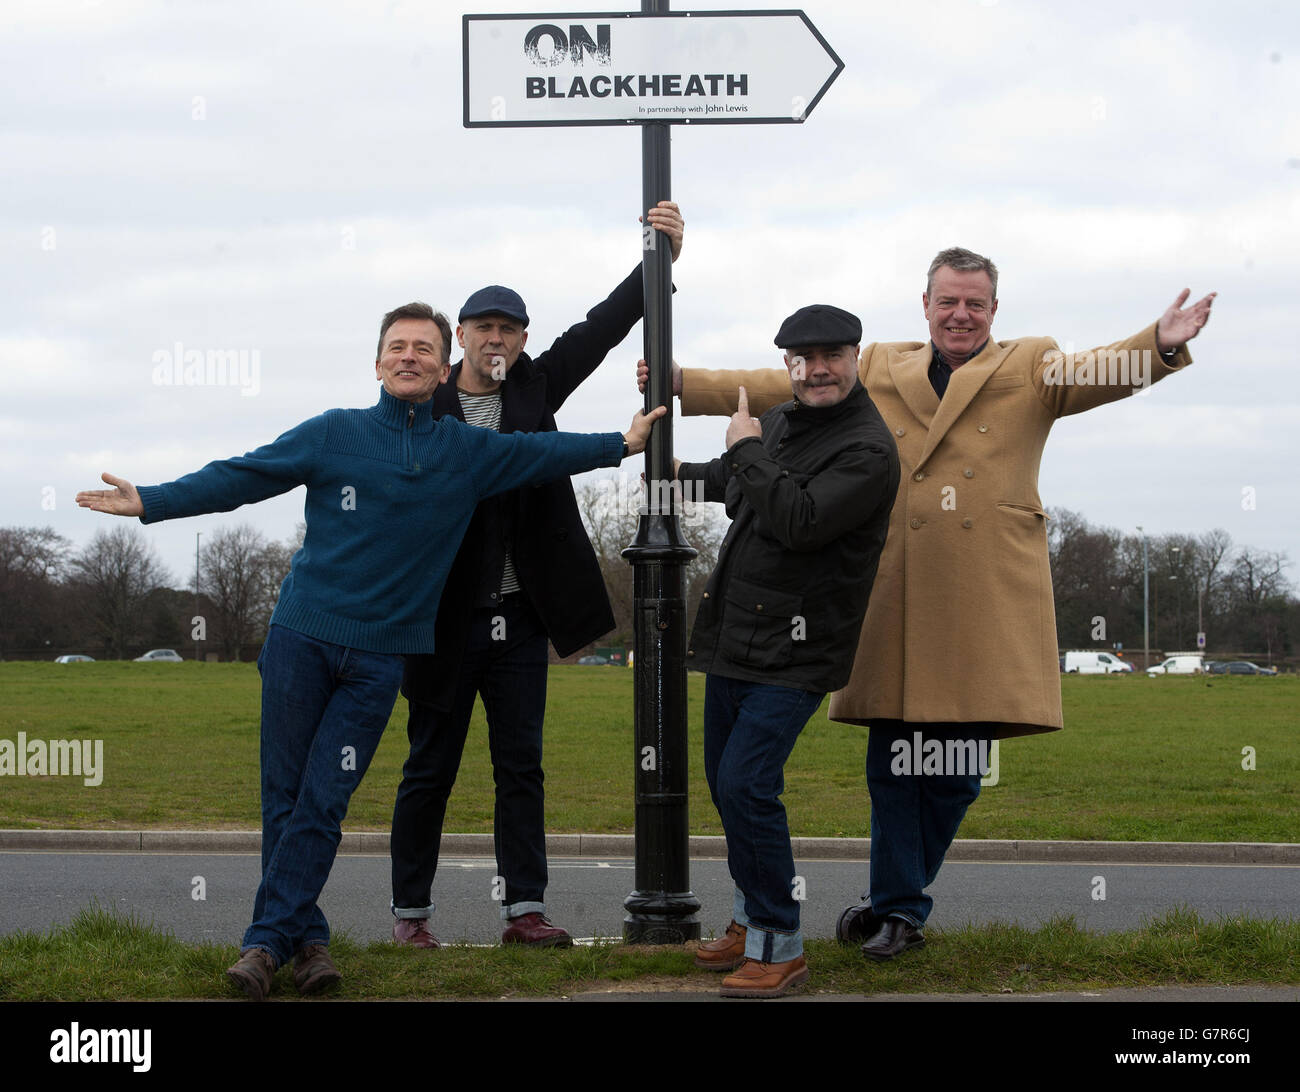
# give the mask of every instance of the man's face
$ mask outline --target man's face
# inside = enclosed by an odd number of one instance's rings
[[[811,407],[825,407],[834,405],[843,400],[852,390],[858,378],[858,346],[854,345],[795,347],[785,353],[785,362],[790,374],[792,391],[798,402]]]
[[[949,363],[960,364],[988,339],[992,321],[997,309],[997,302],[993,297],[992,283],[988,274],[982,271],[961,272],[945,266],[937,270],[933,279],[930,292],[923,294],[923,302],[932,340]]]
[[[498,314],[488,314],[467,319],[456,331],[458,343],[464,351],[464,369],[471,372],[478,386],[491,388],[505,379],[507,372],[515,363],[527,340],[527,332],[517,319]]]
[[[411,402],[425,402],[432,398],[436,388],[446,377],[448,369],[443,363],[443,350],[440,331],[435,323],[429,320],[409,318],[395,321],[384,334],[383,350],[375,366],[376,377],[392,397]]]

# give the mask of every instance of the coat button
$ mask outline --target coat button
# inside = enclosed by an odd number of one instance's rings
[[[695,650],[691,649],[687,652],[687,657],[693,657],[695,654]]]
[[[905,435],[905,430],[901,427],[895,429],[895,434],[900,437]]]
[[[964,476],[969,479],[974,477],[974,473],[973,469],[968,468],[964,470]]]
[[[963,519],[962,524],[963,528],[971,528],[973,525],[973,521],[969,518],[965,518],[967,519]]]
[[[924,472],[918,471],[914,476],[915,481],[919,482],[924,480],[925,476]]]
[[[977,430],[981,433],[985,433],[989,431],[987,425],[980,425]]]
[[[762,612],[764,608],[763,604],[759,603],[760,604],[756,604],[755,609],[758,612]]]
[[[707,591],[702,594],[702,598],[705,599],[709,599],[710,597],[709,593]]]
[[[917,518],[912,518],[910,521],[910,526],[914,529],[918,529],[921,525],[921,520]]]

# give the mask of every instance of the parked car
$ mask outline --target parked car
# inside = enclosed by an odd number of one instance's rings
[[[1131,671],[1131,665],[1107,652],[1084,651],[1068,651],[1064,658],[1064,672],[1087,674],[1096,673],[1122,673]]]
[[[610,660],[604,657],[596,655],[588,655],[581,658],[577,661],[578,665],[589,666],[606,666],[611,664]]]
[[[1275,676],[1277,673],[1276,669],[1261,667],[1251,662],[1243,661],[1232,661],[1225,664],[1223,673],[1234,675],[1256,675]]]
[[[157,649],[150,651],[139,657],[135,658],[135,662],[184,662],[182,657],[177,654],[174,650],[168,649]]]
[[[93,658],[85,655],[77,654],[58,656],[54,662],[62,664],[70,663],[91,662],[95,662]]]
[[[1148,674],[1198,674],[1204,670],[1203,659],[1196,655],[1187,654],[1171,656],[1161,663],[1147,668]]]

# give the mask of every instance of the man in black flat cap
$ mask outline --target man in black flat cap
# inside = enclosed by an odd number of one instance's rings
[[[434,909],[432,893],[447,802],[455,781],[477,696],[485,706],[495,786],[494,835],[498,875],[483,895],[501,901],[502,941],[542,947],[570,947],[570,934],[547,919],[544,895],[548,880],[545,840],[542,752],[549,644],[566,657],[613,629],[614,619],[596,556],[581,522],[570,480],[564,478],[495,497],[479,505],[452,566],[438,611],[434,655],[408,657],[402,691],[409,701],[409,751],[395,805],[391,840],[394,941],[417,948],[439,947],[427,923]],[[530,318],[520,295],[497,284],[472,293],[459,313],[456,337],[465,354],[434,393],[434,412],[502,433],[556,431],[555,412],[643,316],[642,274],[640,265],[605,299],[534,359],[524,352]],[[647,247],[666,234],[675,261],[682,246],[683,221],[676,203],[662,202],[645,216]]]
[[[744,387],[726,433],[726,454],[706,464],[677,463],[678,480],[701,482],[705,500],[724,502],[732,522],[699,608],[687,655],[689,665],[707,672],[704,745],[706,777],[726,834],[729,867],[735,886],[733,919],[722,938],[701,946],[695,961],[704,968],[734,972],[721,983],[723,996],[778,997],[808,978],[800,928],[801,885],[794,864],[783,803],[783,767],[803,727],[827,694],[847,683],[899,479],[896,443],[856,374],[861,325],[856,316],[830,305],[812,305],[786,318],[775,339],[789,372],[793,400],[768,411],[760,421],[750,417]]]

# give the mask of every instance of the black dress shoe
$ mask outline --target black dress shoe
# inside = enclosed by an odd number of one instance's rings
[[[911,948],[923,946],[925,941],[922,931],[904,919],[893,917],[886,917],[878,930],[861,948],[863,955],[875,961],[886,961]]]
[[[835,934],[838,941],[844,945],[859,946],[879,930],[882,920],[873,913],[869,898],[844,909],[838,919]]]

